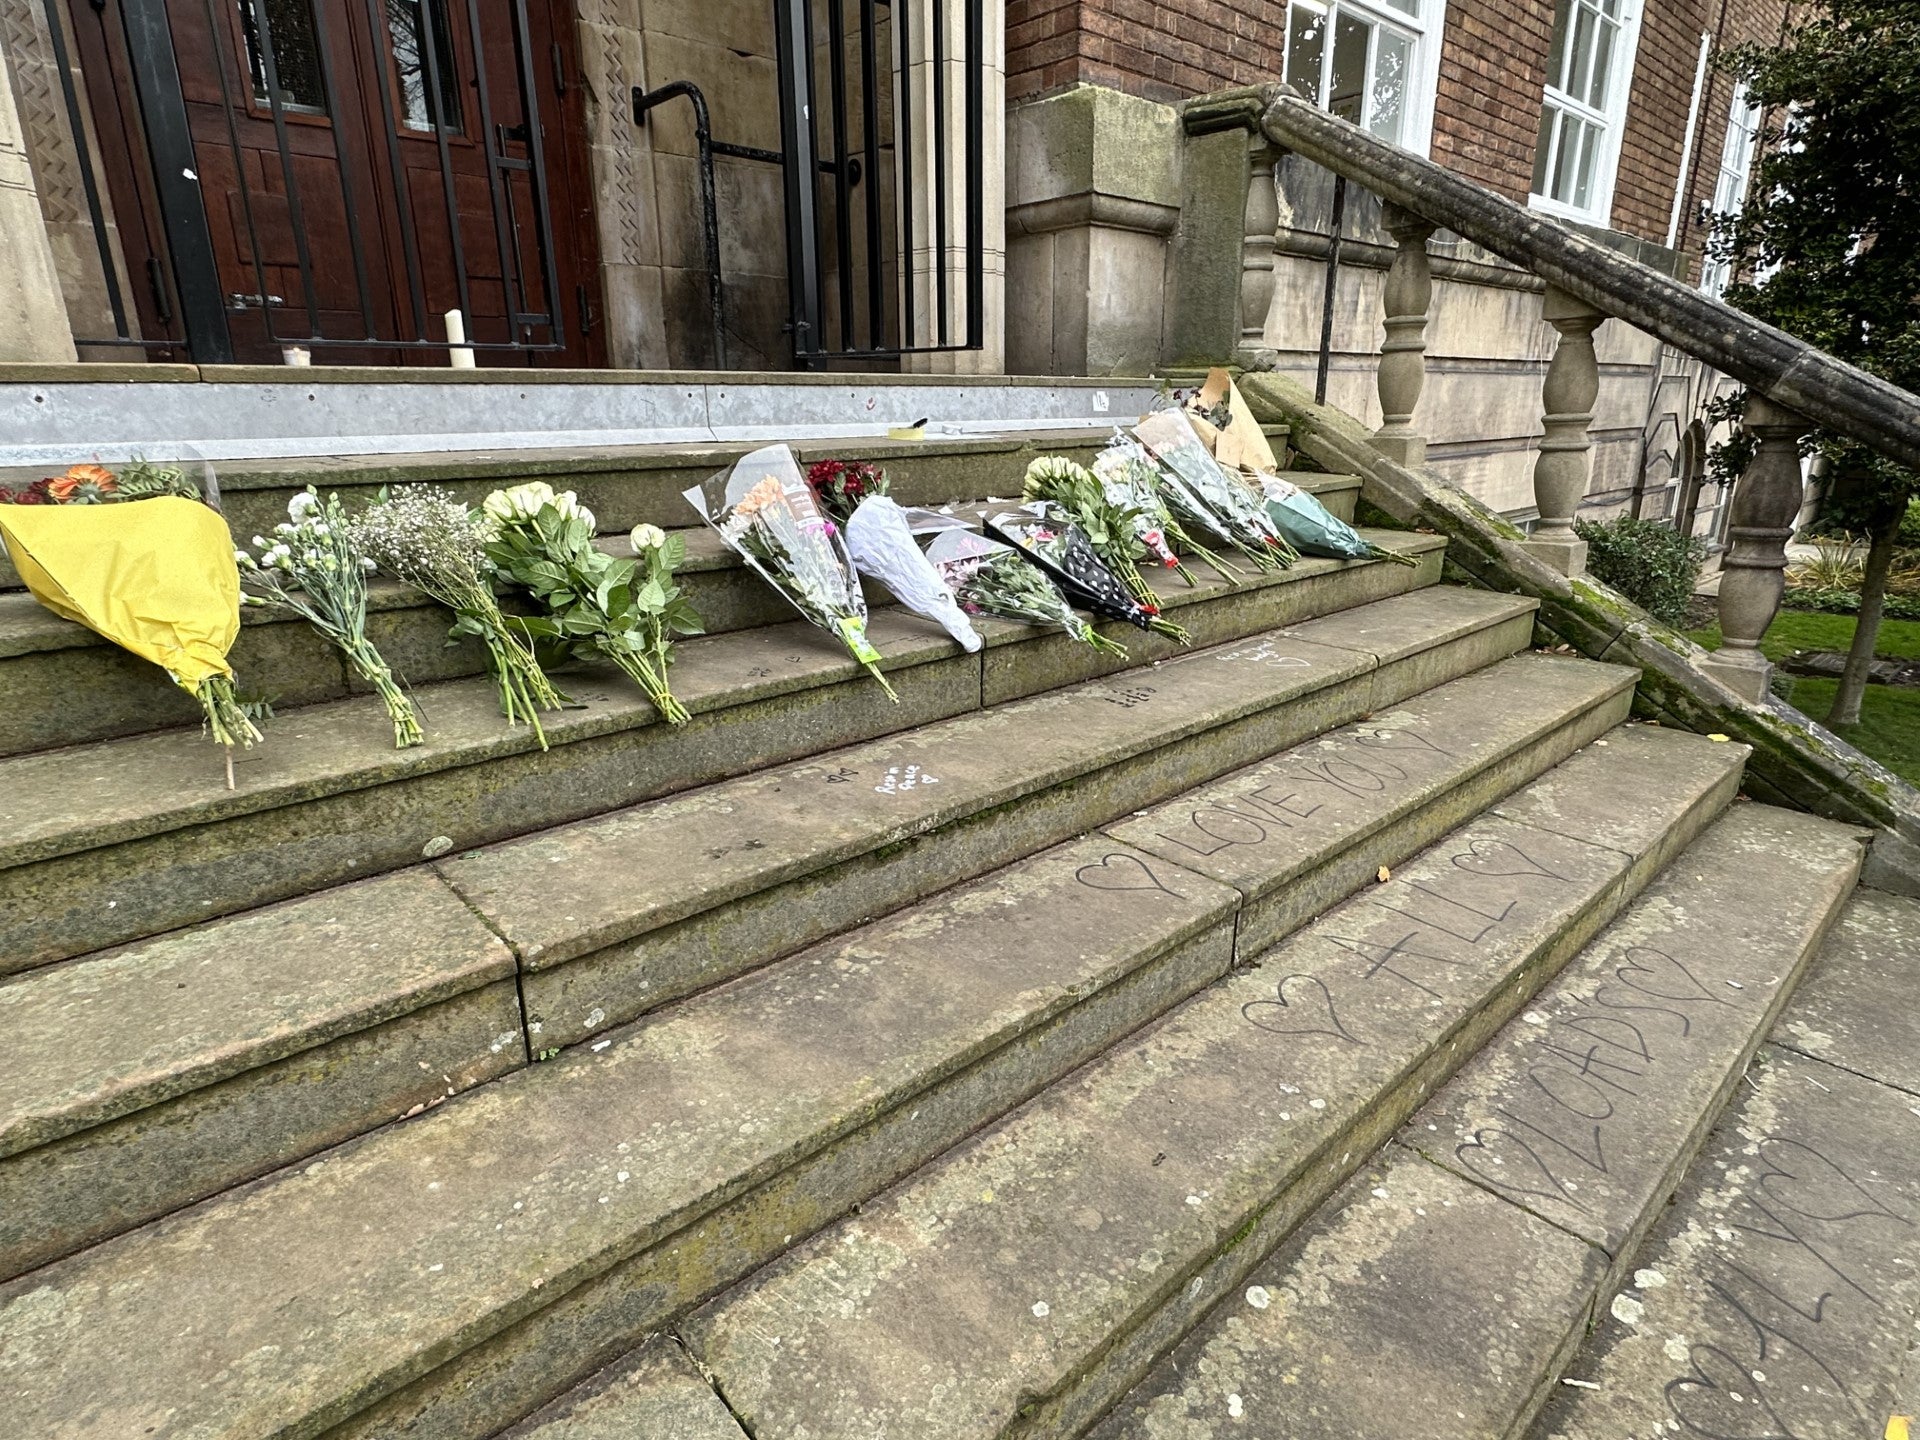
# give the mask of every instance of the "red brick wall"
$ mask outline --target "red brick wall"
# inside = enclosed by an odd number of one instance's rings
[[[1283,65],[1286,0],[1055,0],[1007,0],[1007,96],[1010,100],[1073,83],[1095,83],[1154,100],[1169,101],[1228,87],[1279,80]]]
[[[1553,0],[1449,0],[1437,83],[1431,156],[1436,161],[1517,201],[1524,201],[1530,187],[1554,9]]]

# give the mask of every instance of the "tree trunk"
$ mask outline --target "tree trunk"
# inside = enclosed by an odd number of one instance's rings
[[[1873,531],[1860,591],[1860,605],[1849,655],[1825,724],[1830,727],[1858,725],[1883,613],[1886,589],[1904,511],[1904,507],[1896,509]]]

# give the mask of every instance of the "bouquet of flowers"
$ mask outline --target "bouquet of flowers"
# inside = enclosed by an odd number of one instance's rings
[[[117,473],[97,463],[75,464],[57,477],[42,478],[16,490],[0,486],[0,504],[41,505],[80,505],[112,503],[170,495],[196,501],[203,499],[202,492],[179,466],[164,466],[138,459],[129,462]],[[212,475],[208,469],[209,489]]]
[[[382,570],[455,612],[451,637],[473,636],[485,647],[488,670],[497,686],[501,708],[510,723],[529,723],[543,751],[549,745],[537,712],[558,709],[567,702],[539,666],[525,621],[504,615],[492,588],[492,568],[481,533],[466,508],[441,489],[410,485],[396,494],[385,494],[349,522],[349,542]]]
[[[960,527],[937,532],[926,547],[926,557],[967,614],[990,614],[1039,626],[1059,626],[1073,639],[1101,653],[1126,658],[1126,648],[1099,634],[1073,609],[1060,589],[1043,573],[1012,548]]]
[[[227,784],[233,789],[232,746],[249,747],[262,738],[254,721],[266,708],[239,700],[228,654],[238,634],[242,587],[225,519],[199,500],[180,472],[145,468],[177,479],[180,487],[144,481],[123,488],[121,475],[89,463],[0,497],[0,535],[26,587],[46,607],[160,667],[199,702],[208,733],[227,750]]]
[[[277,608],[302,617],[342,652],[356,673],[376,689],[393,724],[396,749],[419,745],[424,737],[418,714],[366,633],[366,573],[373,565],[354,546],[347,518],[336,494],[322,501],[312,485],[288,504],[288,521],[274,527],[273,540],[255,535],[252,542],[257,555],[243,548],[233,551],[241,576],[243,604]]]
[[[1379,559],[1413,567],[1419,562],[1413,557],[1370,543],[1344,522],[1333,516],[1315,496],[1273,473],[1257,472],[1250,477],[1263,493],[1269,517],[1283,536],[1301,553],[1340,559]]]
[[[823,515],[789,448],[776,444],[744,456],[734,467],[683,493],[686,499],[754,571],[781,593],[807,620],[837,635],[857,661],[866,667],[892,700],[898,698],[879,667],[881,657],[866,635],[867,610],[854,566],[835,525]]]
[[[884,469],[868,462],[827,459],[808,466],[806,480],[820,510],[835,523],[844,529],[861,503],[866,498],[889,495],[888,479]]]
[[[1149,630],[1153,617],[1141,607],[1118,578],[1101,562],[1085,534],[1067,513],[1050,502],[1034,501],[1011,511],[1004,511],[987,518],[986,529],[1045,571],[1074,603],[1098,613]]]
[[[638,684],[668,723],[682,724],[691,716],[669,690],[667,674],[672,636],[703,633],[700,620],[673,579],[674,567],[684,559],[684,542],[651,525],[638,526],[630,538],[635,558],[616,558],[595,547],[595,518],[571,491],[557,494],[543,482],[531,482],[489,494],[477,522],[487,555],[501,577],[527,590],[547,613],[522,623],[531,636],[551,641],[568,653],[587,652],[609,661]]]
[[[907,513],[890,498],[881,493],[863,499],[843,528],[848,549],[858,571],[881,582],[905,608],[938,622],[969,654],[981,650],[983,642],[914,538]]]
[[[1170,509],[1186,524],[1217,537],[1264,570],[1283,570],[1298,556],[1274,526],[1261,501],[1245,483],[1219,466],[1183,409],[1167,409],[1148,416],[1134,427],[1133,435],[1161,465],[1161,485]]]
[[[1118,433],[1094,461],[1093,472],[1109,496],[1135,510],[1140,518],[1136,522],[1142,543],[1164,565],[1175,570],[1191,587],[1195,579],[1182,563],[1175,548],[1205,560],[1230,585],[1239,586],[1237,573],[1212,551],[1192,538],[1171,512],[1162,488],[1160,467],[1138,442]]]
[[[1161,616],[1159,598],[1144,581],[1135,560],[1146,548],[1140,536],[1141,511],[1115,500],[1089,470],[1064,457],[1047,456],[1032,461],[1025,474],[1022,493],[1028,500],[1047,503],[1078,526],[1102,564],[1126,587],[1148,619],[1147,627],[1185,644],[1190,640],[1185,629]]]

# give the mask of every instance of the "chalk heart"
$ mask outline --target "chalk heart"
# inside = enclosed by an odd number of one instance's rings
[[[1682,963],[1660,950],[1645,946],[1634,946],[1625,951],[1626,963],[1616,968],[1616,976],[1629,987],[1654,997],[1682,1002],[1695,1001],[1730,1003],[1703,986]]]
[[[1773,1407],[1766,1385],[1751,1378],[1755,1365],[1743,1365],[1728,1352],[1709,1343],[1690,1346],[1691,1374],[1674,1379],[1666,1387],[1667,1404],[1686,1434],[1724,1440],[1804,1440],[1810,1433],[1789,1427]],[[1774,1356],[1767,1357],[1768,1366],[1780,1363]]]
[[[1112,891],[1154,891],[1182,898],[1165,886],[1145,863],[1134,856],[1123,854],[1112,854],[1097,863],[1083,866],[1076,871],[1077,881],[1090,888]]]
[[[1759,1181],[1759,1189],[1778,1206],[1804,1217],[1831,1223],[1870,1216],[1884,1217],[1910,1224],[1861,1187],[1840,1166],[1806,1144],[1782,1137],[1770,1137],[1761,1143],[1760,1153],[1767,1166]]]
[[[1256,1027],[1277,1034],[1299,1035],[1323,1034],[1361,1045],[1366,1043],[1349,1032],[1338,1018],[1330,992],[1324,982],[1314,975],[1292,974],[1283,978],[1276,987],[1276,999],[1249,1002],[1242,1007],[1243,1016]]]
[[[1517,847],[1506,841],[1494,839],[1476,839],[1469,844],[1467,850],[1453,856],[1451,862],[1454,867],[1467,873],[1493,877],[1538,876],[1557,878]]]
[[[1584,1210],[1566,1191],[1552,1171],[1527,1144],[1501,1128],[1486,1128],[1475,1131],[1472,1139],[1456,1146],[1455,1154],[1461,1165],[1496,1189],[1515,1195],[1528,1195],[1558,1201]]]

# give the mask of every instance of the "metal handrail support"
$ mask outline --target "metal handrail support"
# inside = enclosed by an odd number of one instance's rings
[[[645,125],[650,111],[666,101],[685,96],[693,106],[702,210],[703,249],[708,273],[708,297],[715,369],[726,370],[724,286],[722,281],[714,168],[714,145],[707,102],[698,85],[682,79],[647,91],[635,85],[631,91],[635,125]]]

